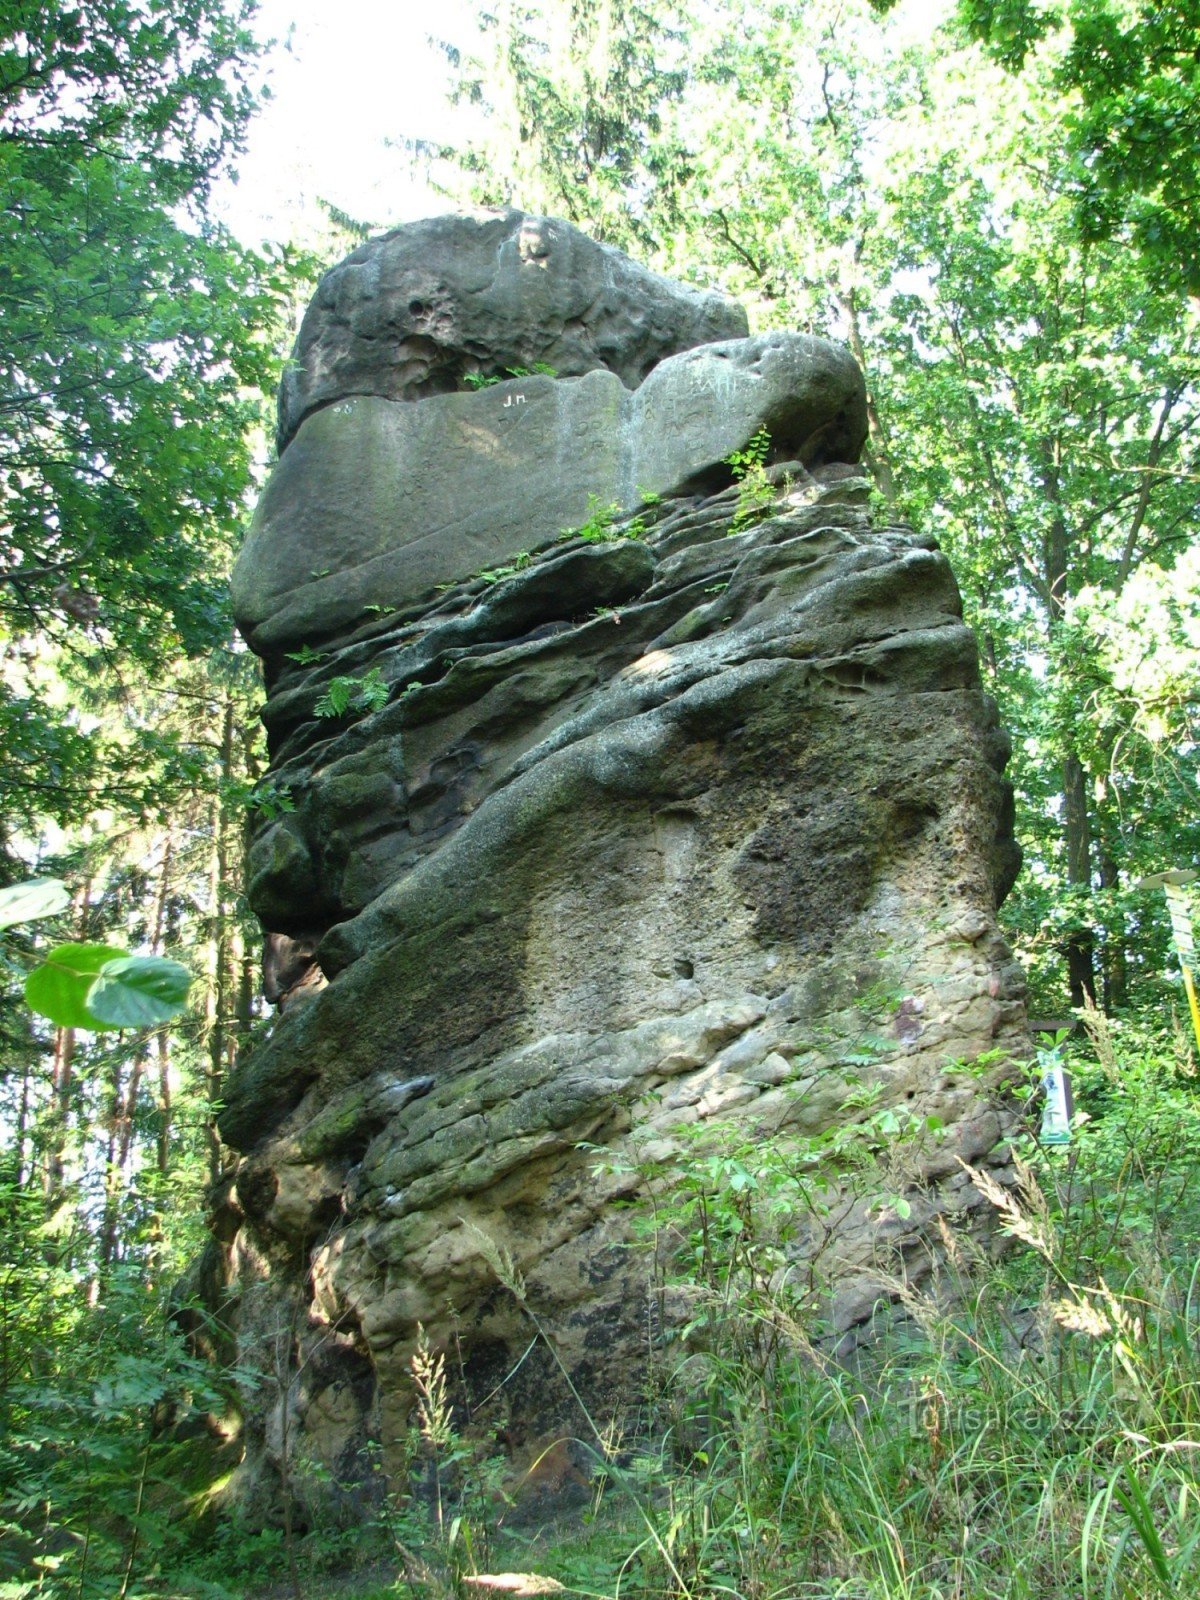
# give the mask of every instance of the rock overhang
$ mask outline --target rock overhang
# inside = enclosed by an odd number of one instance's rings
[[[612,371],[626,387],[636,387],[662,358],[702,343],[740,337],[749,332],[744,308],[721,295],[663,278],[563,221],[517,211],[484,209],[411,223],[364,244],[324,275],[303,321],[280,388],[277,447],[282,455],[306,416],[328,402],[355,393],[406,401],[455,390],[468,380],[503,375],[511,368],[550,368],[562,378],[600,369]]]

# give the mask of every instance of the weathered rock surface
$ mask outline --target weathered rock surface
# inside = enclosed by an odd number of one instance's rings
[[[467,576],[455,547],[478,492],[491,508],[517,502],[527,467],[497,455],[471,495],[447,482],[447,589],[421,596],[422,577],[381,583],[383,614],[363,616],[362,595],[316,661],[270,657],[267,720],[274,783],[291,791],[296,810],[261,825],[249,853],[250,898],[269,935],[268,981],[283,1015],[230,1081],[221,1130],[241,1161],[217,1202],[214,1243],[196,1278],[226,1318],[243,1364],[263,1366],[267,1379],[248,1401],[248,1482],[279,1458],[286,1410],[293,1449],[322,1458],[338,1480],[360,1473],[367,1438],[395,1439],[411,1402],[408,1365],[419,1329],[462,1352],[461,1386],[514,1443],[564,1425],[573,1401],[496,1265],[510,1257],[557,1355],[598,1416],[622,1415],[635,1397],[641,1354],[671,1307],[649,1297],[649,1264],[617,1202],[676,1168],[696,1131],[764,1146],[815,1138],[887,1110],[909,1131],[939,1118],[945,1132],[901,1139],[881,1188],[906,1195],[907,1216],[831,1176],[829,1213],[798,1226],[797,1257],[819,1257],[831,1340],[851,1341],[871,1315],[880,1261],[920,1279],[937,1256],[937,1218],[965,1216],[977,1201],[955,1158],[1004,1162],[985,1079],[963,1065],[1024,1050],[1023,981],[996,928],[995,910],[1018,866],[1001,734],[948,564],[927,536],[870,520],[865,481],[822,448],[774,470],[770,505],[704,475],[766,420],[776,438],[858,453],[840,377],[822,407],[809,380],[816,366],[837,376],[845,358],[775,338],[665,361],[632,397],[642,438],[616,433],[677,488],[641,517],[641,538],[559,539],[560,515],[538,500],[506,572]],[[386,705],[336,722],[314,714],[332,679],[371,672],[387,683]],[[401,409],[449,461],[460,402],[447,396]],[[614,382],[596,374],[537,390],[546,415]],[[605,471],[614,443],[601,427],[579,434],[577,473]],[[729,374],[719,416],[703,416],[707,368]],[[298,1354],[282,1389],[272,1366],[282,1332]],[[347,583],[365,566],[348,527]],[[256,523],[286,542],[287,517]]]
[[[511,562],[555,530],[584,525],[591,507],[629,510],[646,497],[670,496],[729,473],[722,463],[762,427],[769,431],[775,459],[797,459],[807,467],[857,458],[867,433],[862,375],[847,352],[823,341],[796,334],[775,333],[696,349],[661,362],[642,386],[631,394],[612,373],[597,371],[578,379],[523,378],[473,393],[439,395],[414,406],[367,396],[341,399],[308,418],[278,466],[260,502],[231,581],[235,615],[249,643],[266,655],[320,642],[380,609],[395,610],[444,583]]]
[[[748,331],[745,311],[732,301],[661,278],[613,249],[588,238],[566,222],[513,211],[444,216],[407,226],[363,245],[323,277],[298,337],[279,397],[278,449],[282,453],[307,415],[333,400],[361,394],[408,401],[458,389],[467,375],[503,375],[513,367],[549,366],[561,378],[606,368],[632,389],[665,357],[702,343],[744,336]]]

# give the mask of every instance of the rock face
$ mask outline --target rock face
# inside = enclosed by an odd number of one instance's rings
[[[795,458],[808,467],[858,456],[867,430],[862,377],[847,351],[806,336],[779,333],[702,347],[663,361],[632,394],[607,370],[575,379],[521,378],[472,393],[438,395],[417,405],[369,397],[341,399],[309,417],[282,458],[258,507],[231,582],[235,614],[249,643],[266,655],[327,639],[377,611],[401,608],[440,584],[509,563],[555,530],[585,524],[591,507],[627,507],[730,476],[723,462],[761,427],[769,432],[775,457]]]
[[[417,1330],[461,1355],[459,1397],[500,1409],[509,1443],[577,1428],[559,1362],[599,1416],[623,1416],[634,1401],[649,1325],[649,1264],[618,1204],[677,1171],[689,1139],[792,1146],[871,1119],[889,1111],[907,1157],[868,1190],[829,1177],[840,1202],[798,1228],[796,1255],[820,1256],[829,1339],[848,1346],[869,1321],[881,1261],[919,1278],[936,1258],[937,1218],[973,1208],[956,1156],[1003,1163],[1000,1126],[971,1063],[1025,1050],[1023,985],[994,921],[1017,867],[1002,736],[948,565],[929,537],[872,522],[856,460],[864,434],[862,383],[843,351],[783,334],[676,353],[630,394],[606,370],[402,402],[381,396],[421,392],[405,375],[345,404],[331,375],[268,488],[238,572],[239,614],[267,661],[272,779],[295,808],[260,824],[249,853],[249,895],[267,934],[267,990],[283,1014],[231,1080],[221,1126],[240,1163],[216,1199],[214,1241],[195,1279],[264,1383],[247,1399],[247,1484],[265,1486],[285,1447],[323,1459],[337,1483],[362,1476],[367,1441],[403,1432]],[[449,221],[382,240],[397,283],[419,279],[422,239],[437,241],[428,281],[475,273],[443,252]],[[493,323],[494,350],[471,346],[482,364],[507,363],[544,313],[543,279]],[[721,461],[765,425],[777,462],[737,484]],[[563,226],[522,220],[515,237],[573,238]],[[525,1282],[526,1308],[496,1278],[509,1258]],[[564,523],[593,494],[583,535],[559,536]],[[474,226],[508,250],[515,223]],[[617,272],[635,316],[639,268]],[[340,681],[345,715],[319,714]],[[533,1343],[529,1310],[555,1345]]]
[[[362,246],[324,276],[304,321],[280,392],[277,446],[282,454],[307,414],[351,394],[409,401],[456,390],[469,375],[502,375],[514,367],[550,366],[562,378],[607,369],[629,388],[637,386],[664,357],[706,342],[743,337],[748,331],[745,311],[733,302],[658,277],[625,256],[586,237],[565,222],[512,211],[440,217],[398,229]]]

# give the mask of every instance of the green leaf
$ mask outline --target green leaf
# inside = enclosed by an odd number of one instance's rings
[[[58,879],[34,879],[0,889],[0,929],[54,915],[68,907],[70,897],[65,885]]]
[[[93,1029],[126,1028],[155,1026],[167,1021],[184,1007],[192,980],[190,972],[178,962],[155,956],[121,956],[105,963],[87,996],[86,1005]]]
[[[137,956],[104,945],[71,943],[55,947],[25,981],[25,998],[32,1010],[60,1026],[86,1029],[93,1032],[158,1025],[175,1015],[184,1006],[192,977],[185,967],[166,958]]]
[[[26,1001],[33,1011],[60,1026],[96,1030],[98,1025],[88,1006],[88,997],[98,975],[107,963],[124,958],[126,953],[100,944],[67,943],[56,947],[47,954],[43,962],[28,975],[24,989]]]

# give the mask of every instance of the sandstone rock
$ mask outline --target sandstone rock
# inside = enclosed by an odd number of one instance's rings
[[[300,330],[280,391],[278,446],[281,455],[307,415],[332,401],[356,394],[410,401],[457,389],[468,374],[503,376],[510,368],[550,367],[562,378],[606,368],[632,389],[665,357],[705,342],[746,335],[746,312],[735,302],[658,277],[619,252],[590,239],[565,222],[511,211],[440,217],[404,226],[360,247],[323,277]]]
[[[599,1419],[628,1417],[645,1343],[686,1308],[651,1291],[651,1262],[636,1243],[626,1203],[665,1187],[708,1129],[720,1149],[792,1150],[805,1173],[822,1139],[873,1139],[869,1115],[886,1111],[909,1132],[889,1154],[888,1190],[907,1185],[906,1209],[883,1203],[860,1159],[796,1222],[792,1260],[818,1262],[829,1340],[845,1350],[868,1333],[882,1266],[919,1278],[937,1256],[939,1217],[974,1215],[953,1151],[987,1163],[1005,1132],[978,1077],[952,1064],[1027,1048],[1020,977],[994,919],[1017,867],[1006,753],[949,566],[928,536],[872,522],[852,479],[821,464],[861,443],[861,416],[843,356],[811,341],[773,335],[671,358],[631,394],[609,373],[528,382],[549,419],[604,396],[620,426],[581,431],[559,458],[575,486],[633,463],[670,487],[635,538],[560,543],[551,483],[526,485],[527,524],[503,575],[471,573],[462,530],[509,517],[526,457],[482,454],[473,498],[452,484],[419,581],[404,569],[404,539],[373,556],[387,521],[415,530],[401,475],[372,446],[347,445],[348,457],[378,473],[375,533],[344,522],[339,546],[331,508],[355,476],[337,478],[320,558],[338,570],[319,659],[280,658],[305,599],[279,588],[248,631],[271,658],[266,719],[274,778],[296,802],[252,841],[250,895],[270,937],[270,983],[283,996],[296,973],[305,990],[231,1077],[220,1128],[240,1157],[235,1182],[218,1196],[214,1241],[196,1276],[248,1362],[296,1328],[297,1371],[282,1387],[273,1368],[247,1401],[247,1484],[268,1479],[288,1409],[295,1441],[338,1476],[359,1470],[364,1441],[403,1434],[417,1330],[461,1352],[464,1398],[490,1401],[513,1451],[578,1423],[558,1360]],[[371,438],[422,438],[432,461],[456,460],[462,419],[503,398],[503,389],[407,404],[369,398],[311,416],[284,458],[291,512],[259,517],[284,542],[324,477],[305,468],[307,439],[365,417]],[[715,467],[763,421],[780,441],[774,500],[751,515]],[[332,678],[371,671],[389,687],[385,706],[335,721],[313,715]],[[509,1263],[556,1351],[534,1344]],[[423,504],[437,513],[434,467]],[[314,952],[326,988],[308,982]]]
[[[633,398],[631,421],[638,454],[637,483],[650,483],[664,493],[706,478],[734,451],[742,448],[759,429],[766,429],[771,440],[770,461],[794,460],[809,468],[857,462],[867,435],[866,399],[862,376],[848,350],[823,340],[779,331],[748,338],[704,345],[657,366]]]
[[[272,474],[236,566],[232,586],[235,616],[249,643],[265,654],[323,641],[366,615],[370,604],[393,610],[447,582],[510,563],[535,543],[587,520],[590,495],[605,506],[632,495],[628,466],[622,460],[622,385],[612,373],[600,372],[562,383],[542,377],[503,384],[479,393],[439,396],[415,405],[366,396],[337,400],[308,419]]]
[[[764,427],[771,433],[773,459],[795,459],[805,467],[858,458],[867,430],[862,376],[847,352],[824,341],[785,332],[704,347],[662,362],[633,394],[608,371],[560,382],[543,377],[515,380],[472,394],[440,395],[416,405],[365,397],[341,399],[309,417],[271,476],[233,574],[234,613],[248,641],[262,653],[277,653],[325,639],[379,608],[396,610],[443,583],[508,565],[556,532],[587,524],[597,508],[632,510],[644,497],[671,495],[713,480],[730,482],[726,458]]]

